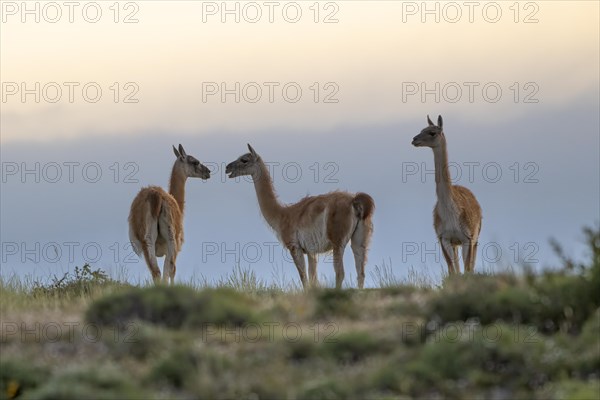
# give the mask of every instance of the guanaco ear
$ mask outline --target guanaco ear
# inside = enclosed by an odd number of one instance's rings
[[[248,145],[247,143],[248,148],[250,152],[254,157],[258,157],[257,153],[256,152],[249,143]]]
[[[180,143],[179,146],[179,152],[181,156],[185,158],[187,155],[182,145]]]
[[[177,158],[181,158],[181,156],[177,149],[176,149],[174,145],[173,144],[173,149],[174,153]]]
[[[427,117],[427,121],[429,125],[430,126],[434,126],[434,124],[431,120],[428,114]]]
[[[443,129],[443,120],[441,115],[439,115],[438,118],[438,127],[441,129]]]

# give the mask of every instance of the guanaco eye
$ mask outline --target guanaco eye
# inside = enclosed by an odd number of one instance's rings
[[[249,161],[246,159],[241,159],[242,164],[243,163],[247,163]]]
[[[433,136],[437,133],[435,131],[431,131],[429,132],[430,136]]]

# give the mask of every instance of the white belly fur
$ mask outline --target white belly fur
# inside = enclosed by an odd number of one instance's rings
[[[331,243],[327,237],[327,218],[326,220],[327,210],[324,210],[318,218],[310,225],[298,229],[296,235],[296,239],[300,248],[302,248],[304,252],[313,254],[326,252],[332,249]]]
[[[441,221],[440,227],[436,228],[436,232],[437,236],[456,244],[468,243],[468,237],[463,233],[458,214],[453,206],[444,206],[438,203],[436,207],[436,211],[440,217]]]

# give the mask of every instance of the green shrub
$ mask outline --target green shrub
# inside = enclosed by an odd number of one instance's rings
[[[310,399],[321,400],[319,399],[330,400],[334,400],[352,398],[356,398],[356,394],[352,393],[351,386],[346,382],[342,382],[330,378],[328,379],[324,379],[307,384],[299,394],[298,399],[306,400]]]
[[[200,292],[197,296],[197,303],[191,311],[188,320],[189,325],[195,327],[201,327],[205,324],[210,324],[226,326],[242,326],[249,323],[256,323],[260,321],[260,317],[259,313],[255,311],[256,303],[250,298],[244,294],[229,288],[221,288],[217,289],[206,289]]]
[[[292,342],[285,341],[281,343],[286,349],[287,358],[293,361],[302,361],[318,356],[318,347],[314,340],[301,338],[300,340]]]
[[[118,359],[128,357],[132,357],[138,360],[142,361],[169,349],[172,340],[158,328],[154,326],[145,324],[138,321],[125,326],[120,329],[115,327],[112,335],[103,335],[104,342],[109,348],[113,356]]]
[[[517,283],[515,277],[502,275],[494,276],[473,274],[449,276],[445,281],[443,287],[438,293],[433,295],[428,303],[425,311],[426,315],[436,317],[441,324],[454,321],[466,321],[475,318],[483,324],[495,321],[498,317],[487,310],[488,303],[486,301],[491,295],[515,286]],[[510,313],[512,308],[504,306],[501,310]]]
[[[54,376],[37,389],[29,394],[28,398],[34,400],[42,400],[61,399],[65,400],[96,399],[147,399],[151,397],[137,386],[125,371],[109,366],[97,366],[99,367],[74,368]]]
[[[554,332],[560,330],[571,332],[578,332],[597,306],[595,300],[597,289],[593,288],[589,279],[581,276],[570,275],[564,272],[551,272],[535,278],[530,285],[511,277],[497,276],[481,276],[475,275],[460,277],[450,277],[442,290],[431,298],[426,309],[430,318],[442,324],[450,322],[475,320],[485,325],[500,321],[511,323],[533,325],[543,332]]]
[[[581,334],[577,337],[572,339],[571,334],[564,338],[564,346],[570,348],[572,356],[569,360],[568,364],[571,370],[571,375],[580,379],[591,379],[600,377],[600,308],[584,323]]]
[[[323,289],[316,292],[316,302],[315,317],[320,319],[324,318],[339,317],[345,317],[354,318],[359,315],[359,308],[353,299],[354,291],[352,290],[328,289]]]
[[[0,398],[6,398],[11,399],[28,392],[44,383],[49,375],[49,371],[43,368],[34,366],[28,362],[2,358],[0,361]]]
[[[367,289],[367,291],[374,291],[378,293],[383,296],[402,296],[407,297],[413,294],[418,293],[425,293],[430,290],[427,288],[421,288],[413,285],[405,284],[400,284],[392,286],[383,286],[377,289]]]
[[[557,273],[546,273],[536,280],[532,289],[537,297],[536,312],[528,322],[536,324],[541,331],[552,332],[559,330],[570,332],[579,332],[585,322],[594,312],[598,306],[598,287],[594,288],[590,280],[583,276],[574,276],[561,271]]]
[[[389,345],[375,338],[367,332],[350,332],[338,336],[332,340],[322,344],[324,354],[332,357],[339,362],[354,363],[362,360],[367,357],[380,352],[384,352],[389,350]]]
[[[497,387],[514,393],[525,392],[532,393],[549,381],[565,374],[565,362],[571,355],[527,326],[500,324],[484,326],[476,326],[458,323],[440,329],[430,336],[427,342],[414,358],[401,367],[401,373],[406,376],[404,388],[412,395],[421,395],[432,390],[450,397],[455,396],[463,390],[479,390],[490,391]],[[382,382],[392,382],[390,376]]]
[[[150,382],[167,384],[179,389],[183,388],[185,382],[194,375],[200,362],[199,356],[189,349],[178,350],[161,360],[152,370],[149,378]]]
[[[38,281],[34,282],[32,288],[31,292],[34,297],[50,297],[54,296],[61,297],[67,297],[86,296],[99,289],[111,286],[124,287],[128,287],[129,285],[111,279],[103,270],[99,269],[93,270],[89,264],[85,264],[82,268],[75,267],[74,273],[65,273],[62,278],[54,276],[49,283],[44,284]]]
[[[529,274],[523,279],[508,275],[498,275],[490,276],[474,274],[451,276],[445,280],[443,289],[431,298],[426,308],[425,316],[442,324],[454,321],[478,320],[483,325],[501,321],[533,325],[543,332],[549,333],[559,331],[578,333],[584,324],[600,305],[598,290],[600,286],[600,230],[587,228],[583,231],[591,253],[591,259],[588,264],[575,262],[564,255],[560,246],[554,242],[555,250],[563,261],[563,268],[537,276]]]
[[[233,384],[222,378],[227,374],[230,374],[235,365],[229,359],[209,350],[197,351],[190,347],[180,347],[157,362],[151,369],[147,377],[147,382],[151,385],[163,389],[183,391],[195,394],[201,398],[215,398],[223,388],[222,384],[223,379],[226,385]]]
[[[594,380],[586,381],[568,380],[560,382],[557,384],[553,384],[551,389],[552,395],[554,399],[577,400],[587,400],[600,398],[600,381],[596,379]]]
[[[158,285],[153,287],[135,288],[106,296],[94,302],[87,311],[86,318],[88,322],[103,325],[120,326],[130,321],[139,320],[170,328],[193,327],[200,327],[206,324],[210,324],[226,326],[239,326],[257,320],[257,314],[254,310],[253,302],[243,294],[230,289],[206,289],[200,292],[186,286],[174,286]]]

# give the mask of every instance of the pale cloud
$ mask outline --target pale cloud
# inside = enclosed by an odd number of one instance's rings
[[[26,23],[20,23],[20,13],[2,16],[2,84],[25,82],[30,90],[40,81],[41,103],[35,103],[31,94],[22,103],[18,94],[2,99],[2,141],[65,138],[97,133],[134,134],[150,130],[175,130],[184,132],[253,131],[291,126],[308,130],[322,130],[344,125],[384,123],[430,113],[453,113],[459,118],[494,120],[518,117],[528,111],[563,107],[599,85],[598,2],[538,2],[520,3],[518,16],[512,2],[498,2],[502,14],[498,23],[489,2],[475,2],[470,23],[468,2],[430,2],[427,6],[430,11],[438,7],[439,15],[422,13],[422,2],[321,2],[317,24],[312,3],[299,2],[302,13],[299,23],[286,23],[281,10],[291,2],[280,2],[273,12],[274,23],[269,23],[266,2],[239,2],[240,23],[235,23],[231,14],[224,15],[228,22],[221,23],[222,12],[206,15],[222,2],[151,2],[131,2],[139,8],[119,9],[119,22],[130,14],[140,22],[131,24],[114,23],[115,14],[109,3],[101,3],[103,16],[95,25],[85,21],[75,8],[73,24],[68,22],[65,7],[61,21],[35,23],[30,15]],[[220,99],[222,81],[230,91],[239,82],[240,103],[235,103],[233,94],[227,95],[225,104]],[[93,97],[97,86],[103,92],[97,104],[87,101],[81,91],[86,83],[94,83],[87,95]],[[45,100],[54,96],[54,87],[43,88],[49,81],[58,83],[63,97],[55,105]],[[212,81],[219,85],[219,93],[202,98]],[[250,24],[255,8],[256,3],[263,14],[260,22]],[[69,89],[63,82],[75,82],[73,103],[68,101]],[[298,87],[303,91],[299,101],[291,103]],[[256,97],[258,87],[262,96],[256,104],[247,101]],[[339,21],[331,24],[321,23],[328,16]],[[498,102],[494,102],[498,87],[502,92]],[[123,103],[127,96],[139,103]],[[527,16],[538,23],[523,23]],[[421,98],[424,88],[433,92]],[[526,105],[526,99],[539,101]],[[326,98],[338,103],[323,103]]]

